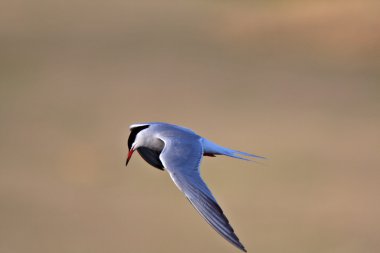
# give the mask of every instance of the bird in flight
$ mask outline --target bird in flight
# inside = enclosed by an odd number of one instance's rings
[[[136,149],[143,159],[152,166],[161,170],[166,170],[176,185],[185,195],[190,202],[204,219],[223,237],[232,244],[241,250],[247,252],[245,248],[238,238],[224,213],[206,184],[201,177],[200,172],[200,164],[203,156],[211,156],[222,155],[245,160],[250,160],[245,157],[264,158],[255,155],[222,147],[200,136],[191,130],[183,127],[171,124],[158,122],[143,123],[130,125],[130,134],[128,140],[128,145],[129,151],[126,162],[126,166]]]

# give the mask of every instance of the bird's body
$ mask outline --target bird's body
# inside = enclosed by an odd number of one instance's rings
[[[248,156],[257,158],[261,157],[246,153],[229,149],[218,145],[200,136],[191,130],[183,127],[166,123],[156,122],[135,124],[130,126],[131,132],[128,141],[129,152],[127,160],[127,164],[134,151],[137,150],[144,160],[156,168],[167,171],[178,188],[182,191],[202,217],[221,235],[230,242],[241,250],[246,251],[244,247],[239,240],[225,215],[200,175],[200,164],[203,156],[225,155],[230,157],[249,160],[241,156]]]

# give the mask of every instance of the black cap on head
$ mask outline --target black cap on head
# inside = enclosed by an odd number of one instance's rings
[[[133,144],[135,140],[137,135],[140,131],[149,127],[149,125],[145,125],[141,126],[135,127],[131,129],[131,132],[128,139],[128,146],[129,150],[131,149],[132,145]]]

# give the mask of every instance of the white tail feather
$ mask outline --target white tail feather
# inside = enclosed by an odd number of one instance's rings
[[[250,161],[251,160],[242,156],[265,159],[266,158],[252,154],[235,150],[229,149],[218,145],[204,138],[202,138],[203,146],[204,153],[218,155],[223,155],[239,159]]]

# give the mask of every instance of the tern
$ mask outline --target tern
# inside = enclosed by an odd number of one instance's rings
[[[167,171],[177,187],[182,191],[190,202],[204,219],[223,237],[232,244],[241,250],[245,252],[247,251],[235,233],[227,218],[208,187],[201,177],[200,172],[200,164],[203,156],[211,156],[222,155],[245,160],[250,160],[245,157],[260,158],[264,158],[255,155],[222,147],[200,136],[191,130],[187,128],[171,124],[159,122],[151,122],[147,123],[132,124],[130,127],[130,134],[128,140],[128,145],[129,151],[126,162],[127,166],[135,149],[147,163],[158,169]]]

